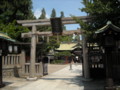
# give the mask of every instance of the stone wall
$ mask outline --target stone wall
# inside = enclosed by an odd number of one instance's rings
[[[21,54],[10,54],[6,56],[2,56],[2,63],[3,67],[2,65],[3,69],[3,76],[4,78],[9,77],[28,77],[30,72],[29,68],[30,70],[30,63],[26,63],[25,60],[25,53],[23,50]],[[35,63],[35,74],[33,74],[37,77],[39,77],[43,76],[43,67],[42,62],[38,62],[40,63]]]
[[[21,60],[21,54],[10,54],[7,56],[2,56],[2,63],[3,67],[2,65],[3,69],[3,75],[4,79],[6,77],[20,77],[22,69]]]

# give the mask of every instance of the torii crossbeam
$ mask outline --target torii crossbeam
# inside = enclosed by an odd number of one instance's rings
[[[17,23],[22,24],[24,26],[30,27],[34,25],[37,26],[45,26],[49,25],[47,26],[51,25],[50,20],[51,19],[40,19],[36,20],[17,20]],[[77,22],[71,17],[66,17],[62,18],[62,24],[77,24]],[[75,18],[79,19],[83,20],[81,21],[87,22],[91,20],[91,17],[89,16],[80,16]]]
[[[47,37],[52,36],[53,36],[52,32],[48,31],[50,32],[40,32],[38,31],[34,33],[30,32],[26,33],[22,33],[21,37],[22,35],[22,38],[29,38],[33,36],[31,35],[37,35],[38,37],[41,36],[49,36]],[[81,34],[82,33],[80,29],[78,30],[73,30],[67,31],[63,31],[62,36],[71,35],[75,34],[73,33]]]

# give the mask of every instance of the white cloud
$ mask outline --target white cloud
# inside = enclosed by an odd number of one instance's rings
[[[38,19],[39,18],[41,14],[41,10],[40,9],[36,9],[34,12],[34,16]],[[50,18],[50,15],[46,14],[46,17],[49,18]]]
[[[39,18],[41,14],[41,10],[40,9],[36,9],[34,12],[34,16],[38,19]]]
[[[50,16],[50,15],[46,14],[46,16],[49,20]]]

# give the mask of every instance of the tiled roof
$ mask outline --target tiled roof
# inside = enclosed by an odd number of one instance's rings
[[[55,49],[58,50],[73,50],[77,47],[74,47],[78,44],[76,43],[61,43],[59,48]]]
[[[13,42],[17,42],[15,40],[10,37],[6,34],[2,32],[0,32],[0,39],[2,39]]]
[[[95,34],[97,34],[105,32],[107,30],[109,29],[107,28],[113,28],[111,29],[117,32],[120,32],[120,28],[111,23],[111,21],[108,21],[106,25],[95,32]]]

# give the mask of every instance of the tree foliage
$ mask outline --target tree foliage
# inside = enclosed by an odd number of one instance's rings
[[[60,39],[61,42],[71,42],[72,40],[72,36],[61,36]],[[63,11],[60,12],[60,17],[62,18],[66,17],[65,16]],[[65,25],[62,26],[64,31],[65,29],[66,31],[66,26]]]
[[[93,22],[92,22],[94,27],[97,28],[98,28],[106,24],[106,22],[110,20],[111,21],[116,25],[119,26],[120,24],[120,11],[119,13],[120,9],[120,1],[118,0],[83,0],[83,4],[86,6],[80,10],[85,12],[88,13],[89,16],[93,16],[94,18]]]
[[[56,10],[54,8],[52,9],[51,18],[55,18],[56,16]]]
[[[56,57],[67,56],[71,56],[72,55],[70,51],[65,51],[56,53],[55,54]]]
[[[51,27],[49,26],[39,26],[38,25],[37,30],[41,32],[43,31],[43,32],[47,31],[51,31]],[[39,18],[40,19],[46,19],[47,18],[45,9],[44,8],[41,10],[41,14]]]
[[[23,27],[19,25],[16,24],[16,21],[14,21],[14,22],[6,24],[1,23],[0,26],[0,31],[7,33],[8,35],[9,36],[14,39],[21,41],[22,41],[21,37],[21,33],[24,33],[29,31],[29,29],[25,27]]]
[[[42,36],[38,38],[40,39],[39,40],[44,42],[41,49],[42,53],[48,53],[49,50],[52,49],[54,50],[55,48],[59,47],[59,43],[57,43],[56,39],[57,41],[56,37],[57,38],[56,36],[51,36],[50,39],[49,43],[47,43],[47,37],[43,36]],[[43,32],[51,31],[52,33],[52,29],[51,26],[38,26],[37,29],[38,31]],[[46,12],[44,8],[41,10],[41,14],[39,18],[40,19],[46,19],[47,17],[46,16]],[[54,8],[53,10],[54,11],[50,14],[54,16],[52,17],[56,17],[56,13]],[[39,49],[41,47],[40,45]]]
[[[118,26],[120,23],[120,11],[119,13],[120,7],[120,1],[118,0],[87,0],[86,4],[85,1],[86,0],[83,0],[83,2],[85,6],[86,7],[81,9],[81,10],[87,13],[88,13],[88,15],[96,17],[95,18],[94,22],[95,21],[97,20],[97,23],[95,24],[97,27],[101,27],[103,25],[109,20],[111,21]],[[103,23],[100,23],[101,22]]]
[[[9,36],[13,38],[19,40],[17,41],[22,41],[21,37],[21,33],[27,32],[30,30],[17,24],[16,21],[17,20],[33,19],[35,19],[35,18],[31,9],[32,9],[32,1],[30,0],[22,0],[24,1],[18,0],[1,0],[0,3],[0,31],[7,33],[8,33]]]
[[[86,32],[88,37],[88,41],[93,41],[91,42],[96,41],[91,37],[93,37],[94,31],[95,31],[104,26],[105,24],[106,26],[107,21],[110,21],[117,26],[120,27],[120,11],[119,13],[120,9],[120,1],[118,0],[83,0],[82,2],[84,6],[85,7],[80,9],[80,10],[87,13],[88,16],[92,16],[92,18],[91,22],[84,23],[83,21],[78,19],[75,16],[74,18],[80,25],[84,32]]]
[[[50,42],[48,43],[49,47],[49,49],[53,49],[54,50],[59,47],[60,43],[57,42],[57,37],[55,36],[51,36],[50,38]]]
[[[63,42],[71,42],[72,40],[72,36],[61,36],[60,41]]]
[[[66,17],[64,15],[64,12],[62,10],[60,13],[60,17],[62,18]],[[66,30],[66,26],[64,25],[62,26],[63,30]]]
[[[61,15],[60,16],[61,18],[65,17],[64,14],[64,12],[62,10],[60,13]]]
[[[1,0],[0,3],[0,21],[4,22],[5,23],[11,22],[15,20],[21,20],[35,18],[30,16],[33,16],[30,14],[33,14],[31,10],[32,8],[32,4],[31,0],[22,0],[24,1],[18,0]]]
[[[41,14],[39,18],[40,19],[46,19],[46,12],[44,8],[41,10]]]

